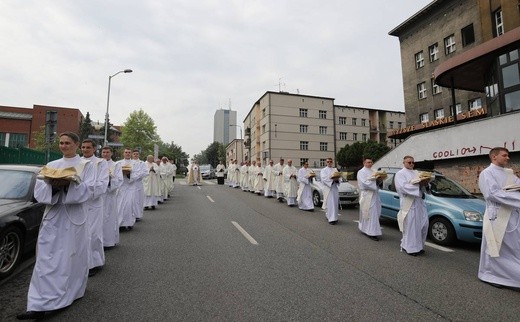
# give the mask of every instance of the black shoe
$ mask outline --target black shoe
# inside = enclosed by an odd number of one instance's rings
[[[335,221],[330,221],[329,224],[334,225],[336,225],[338,221],[337,220]]]
[[[44,318],[46,311],[27,311],[27,312],[20,314],[17,315],[17,319],[20,320],[39,320]]]
[[[157,208],[155,206],[151,206],[151,209],[154,210]]]
[[[136,222],[137,222],[141,221],[141,218],[136,218]]]
[[[367,235],[369,239],[370,238],[371,240],[378,241],[381,239],[377,236],[371,236]]]

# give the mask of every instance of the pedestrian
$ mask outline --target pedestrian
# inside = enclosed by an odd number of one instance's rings
[[[160,185],[159,168],[154,160],[153,155],[148,155],[147,159],[144,163],[147,169],[146,176],[143,177],[144,195],[144,209],[155,209],[158,204],[159,200],[158,195],[160,195]]]
[[[276,197],[279,202],[283,202],[284,194],[284,180],[283,176],[284,160],[283,158],[280,158],[280,162],[275,165],[274,165],[273,169],[275,176],[275,185]]]
[[[226,168],[223,162],[224,161],[220,161],[216,168],[216,170],[217,184],[222,185],[224,185],[224,177]]]
[[[129,148],[125,148],[123,154],[124,159],[117,162],[121,167],[123,174],[123,182],[118,193],[118,201],[119,223],[120,230],[125,231],[132,230],[136,221],[138,205],[137,206],[138,201],[136,197],[139,190],[138,185],[143,184],[136,179],[141,175],[138,168],[134,169],[134,162],[132,159],[133,150]]]
[[[261,195],[264,194],[264,180],[263,176],[264,172],[264,168],[262,166],[261,161],[258,161],[256,165],[255,175],[254,186],[254,191],[257,195]]]
[[[104,209],[103,232],[103,244],[104,248],[108,248],[116,246],[119,242],[119,221],[118,196],[119,187],[123,184],[123,174],[121,164],[117,163],[112,160],[112,148],[106,146],[102,148],[102,157],[107,161],[109,176],[109,181],[106,194],[104,196]]]
[[[144,212],[144,203],[145,197],[143,179],[148,174],[148,170],[146,166],[144,161],[140,160],[140,150],[135,148],[132,152],[133,166],[133,171],[136,189],[134,198],[137,201],[133,203],[135,208],[134,211],[136,221],[140,221],[142,219]]]
[[[359,214],[359,222],[358,227],[360,231],[371,239],[379,242],[380,237],[382,234],[379,219],[381,215],[381,201],[378,193],[379,189],[378,185],[384,176],[383,172],[376,172],[372,171],[373,161],[370,157],[365,157],[363,161],[364,167],[358,171],[357,178],[358,188],[360,189]]]
[[[46,169],[56,170],[64,175],[60,178],[45,176],[45,167],[35,184],[34,197],[38,202],[47,205],[38,236],[36,258],[28,292],[27,311],[16,316],[19,320],[42,319],[47,313],[70,306],[73,301],[84,296],[88,278],[88,260],[89,232],[87,224],[87,214],[84,204],[91,196],[96,182],[95,166],[89,161],[81,159],[76,153],[79,146],[79,138],[75,133],[66,132],[59,135],[59,146],[64,158],[47,163]]]
[[[431,179],[431,173],[425,172],[419,172],[414,169],[414,158],[411,156],[404,156],[403,161],[404,167],[395,174],[395,186],[400,198],[400,210],[398,214],[398,219],[399,227],[402,233],[401,248],[409,255],[416,256],[424,253],[424,248],[429,224],[427,210],[424,200],[425,192],[425,188],[429,183]]]
[[[298,170],[298,175],[297,179],[299,183],[299,186],[297,194],[297,201],[299,209],[307,211],[314,211],[314,206],[312,198],[312,189],[310,184],[315,176],[315,174],[312,170],[308,168],[308,162],[304,162],[303,167]]]
[[[509,163],[509,151],[505,148],[498,147],[491,149],[489,155],[491,164],[479,174],[479,187],[486,202],[486,209],[483,221],[483,231],[478,278],[483,281],[497,287],[515,288],[520,291],[520,179],[516,176],[511,168],[506,168]]]
[[[246,161],[240,168],[240,184],[242,191],[248,192],[249,190],[249,171],[250,161]]]
[[[81,145],[82,158],[91,162],[96,170],[96,185],[91,193],[91,197],[85,204],[88,213],[87,220],[90,236],[89,261],[89,276],[93,276],[105,265],[105,258],[103,242],[104,201],[104,196],[107,190],[109,179],[108,163],[102,158],[97,158],[94,154],[96,149],[96,145],[92,139],[84,139]]]
[[[201,184],[202,180],[202,176],[199,165],[197,161],[193,161],[188,170],[188,177],[187,184],[190,185],[197,186]]]
[[[326,210],[326,217],[329,223],[329,224],[333,225],[337,224],[339,217],[339,187],[341,176],[342,174],[333,166],[333,162],[332,158],[327,158],[326,161],[327,165],[321,170],[320,175],[321,180],[323,184],[324,191],[323,192],[323,200],[322,209]]]
[[[161,185],[161,191],[163,200],[167,200],[169,197],[173,189],[173,182],[172,178],[173,176],[173,166],[165,155],[161,158],[161,162],[159,166],[159,170]]]
[[[274,162],[273,160],[269,160],[269,164],[264,168],[263,177],[264,181],[264,196],[268,198],[271,198],[275,196],[276,192],[275,187],[275,177]]]
[[[288,159],[287,165],[283,169],[282,173],[284,181],[284,195],[288,206],[291,207],[297,205],[297,201],[298,185],[297,178],[298,174],[298,170],[292,164],[292,160]]]

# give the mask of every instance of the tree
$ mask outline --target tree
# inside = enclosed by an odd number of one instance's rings
[[[46,141],[45,129],[45,125],[41,125],[39,131],[34,135],[35,150],[44,152],[48,150],[47,149],[49,146],[51,152],[54,152],[61,153],[60,149],[59,148],[59,140],[58,136],[56,136],[54,141],[49,145]]]
[[[352,169],[356,169],[362,167],[364,157],[370,157],[375,162],[391,149],[388,146],[382,143],[378,143],[374,141],[368,141],[366,142],[356,142],[351,145],[347,145],[341,149],[336,156],[338,164],[345,168]]]
[[[170,160],[174,160],[177,166],[178,167],[182,165],[186,166],[189,158],[189,156],[187,153],[183,152],[181,147],[176,145],[173,141],[169,144],[162,142],[159,145],[159,157],[165,156]]]
[[[89,112],[88,111],[85,118],[83,121],[80,126],[79,134],[80,142],[82,142],[85,138],[86,140],[91,133],[92,135],[94,131],[93,130],[92,123],[91,121]]]
[[[141,148],[141,156],[153,155],[154,148],[154,144],[160,144],[161,141],[157,133],[157,128],[152,118],[141,109],[131,113],[123,125],[122,129],[121,142],[126,146],[133,148]]]

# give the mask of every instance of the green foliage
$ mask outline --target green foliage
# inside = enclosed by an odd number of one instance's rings
[[[42,125],[36,134],[35,133],[34,139],[35,145],[34,150],[45,152],[49,146],[51,153],[52,152],[61,153],[60,149],[59,148],[59,138],[60,137],[56,136],[54,141],[50,145],[46,142],[45,129],[45,125]]]
[[[160,158],[164,156],[165,156],[170,160],[174,160],[178,168],[182,165],[186,166],[188,163],[189,156],[187,153],[183,152],[181,147],[176,145],[173,141],[172,142],[168,144],[163,142],[160,142],[159,147],[159,156]]]
[[[94,130],[93,132],[92,122],[91,121],[89,112],[87,112],[86,116],[82,123],[81,123],[79,132],[80,142],[83,142],[84,139],[87,139],[90,134],[93,134]]]
[[[131,113],[125,122],[122,129],[122,134],[120,138],[121,142],[126,146],[132,148],[141,148],[141,156],[153,155],[154,149],[154,144],[160,144],[161,142],[157,132],[157,128],[152,118],[141,109]]]
[[[211,164],[214,168],[218,165],[221,160],[225,161],[225,146],[221,143],[215,141],[209,145],[206,149],[199,154],[197,154],[192,158],[201,164]]]
[[[390,149],[387,145],[373,141],[369,141],[365,142],[356,142],[351,145],[347,145],[341,149],[336,156],[337,162],[341,167],[351,169],[360,168],[363,164],[363,157],[369,157],[376,161],[389,151]]]

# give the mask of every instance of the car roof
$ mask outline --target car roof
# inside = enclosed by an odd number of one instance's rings
[[[403,168],[393,167],[378,167],[377,171],[381,170],[385,170],[387,172],[391,173],[395,173],[402,169]],[[443,174],[439,171],[430,169],[425,169],[417,168],[413,170],[422,171],[426,171],[435,173],[437,175],[441,175]]]
[[[10,164],[0,164],[0,170],[10,170],[25,171],[37,173],[41,171],[42,166],[40,165],[30,165]]]

